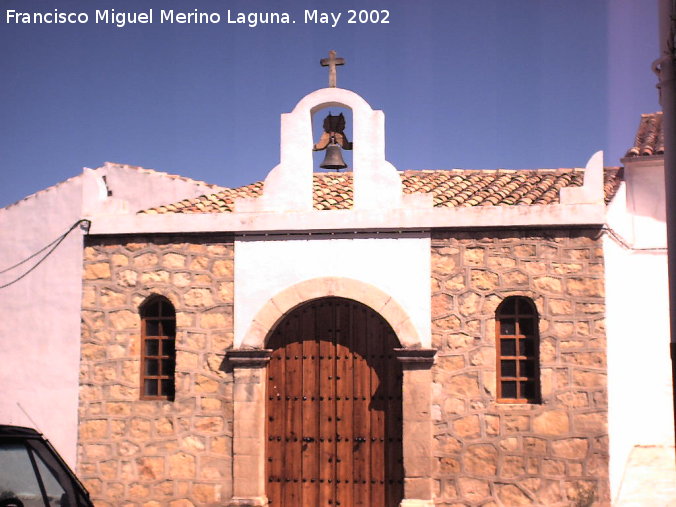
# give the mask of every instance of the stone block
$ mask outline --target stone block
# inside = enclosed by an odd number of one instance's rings
[[[499,277],[497,273],[486,270],[472,269],[470,272],[470,283],[471,287],[482,291],[491,291],[496,289],[499,284]]]
[[[553,315],[573,315],[573,302],[569,300],[563,299],[549,299],[548,306],[549,312]]]
[[[530,417],[526,415],[506,414],[503,417],[503,426],[506,432],[510,433],[515,432],[523,432],[530,431]]]
[[[559,257],[559,250],[557,247],[540,243],[538,246],[539,253],[539,257],[545,259],[555,259]]]
[[[133,483],[129,485],[129,497],[136,499],[140,499],[147,498],[150,493],[150,489],[147,485],[138,483]],[[153,506],[153,504],[159,507],[160,506],[159,502],[152,501],[142,504],[145,505]]]
[[[218,392],[220,385],[219,381],[200,374],[196,374],[194,383],[193,388],[195,393],[200,394],[209,394],[213,393]]]
[[[463,454],[463,458],[465,466],[465,470],[471,474],[477,476],[491,476],[496,475],[498,463],[498,453],[495,447],[490,444],[477,444],[468,446]]]
[[[524,491],[514,484],[497,484],[496,487],[498,497],[503,504],[513,507],[524,505],[531,505],[534,503],[532,498],[529,497]]]
[[[209,263],[209,257],[199,255],[194,257],[191,261],[188,268],[192,271],[203,271],[207,270]]]
[[[209,442],[209,449],[211,453],[223,455],[229,455],[231,446],[231,438],[225,437],[212,437]]]
[[[567,434],[570,429],[570,424],[568,414],[565,410],[551,410],[534,417],[533,422],[533,432],[537,434],[554,436]]]
[[[214,312],[210,313],[206,313],[200,314],[199,318],[200,322],[200,326],[205,329],[228,328],[231,321],[223,312]]]
[[[564,249],[563,254],[563,258],[575,261],[587,260],[592,258],[592,253],[590,249],[584,248],[579,249]]]
[[[442,293],[432,296],[432,315],[435,317],[440,317],[448,314],[453,311],[454,305],[454,297],[447,294]]]
[[[133,456],[139,453],[140,449],[139,445],[130,441],[123,441],[117,444],[117,450],[119,455],[124,457],[128,457]]]
[[[584,438],[568,438],[566,439],[556,440],[551,443],[552,452],[555,457],[574,459],[584,459],[588,453],[589,445],[588,440]]]
[[[149,437],[151,433],[151,424],[149,420],[142,418],[135,417],[137,418],[132,418],[129,422],[129,433],[132,437],[137,438],[143,439]]]
[[[101,252],[95,247],[88,246],[84,248],[83,257],[85,261],[90,261],[101,260],[106,258],[105,252]]]
[[[560,278],[556,278],[551,276],[539,276],[533,278],[533,286],[539,291],[549,294],[560,294],[562,291],[562,282]]]
[[[86,264],[84,268],[84,279],[88,280],[111,279],[111,273],[110,264],[107,262],[100,262],[96,263]]]
[[[452,423],[453,434],[463,439],[474,439],[480,437],[481,433],[481,429],[480,420],[478,415],[471,415],[454,420]]]
[[[169,283],[171,275],[168,271],[162,270],[156,270],[158,271],[145,272],[141,274],[140,282],[148,285],[163,284]]]
[[[506,455],[502,457],[500,469],[500,478],[511,479],[522,477],[526,474],[525,457],[518,455]]]
[[[568,353],[562,354],[562,360],[566,363],[595,368],[604,368],[606,365],[606,360],[604,352],[574,352],[572,353]]]
[[[207,434],[217,434],[222,431],[224,426],[224,422],[222,417],[209,416],[196,416],[194,419],[194,427],[196,431]]]
[[[199,483],[195,483],[192,487],[192,493],[191,497],[200,504],[212,504],[221,501],[221,486],[217,484]]]
[[[433,252],[431,260],[432,272],[438,274],[443,277],[447,276],[452,274],[458,270],[458,262],[457,255],[440,255]]]
[[[232,303],[234,299],[234,283],[231,281],[218,282],[216,293],[217,297],[221,302]]]
[[[542,438],[534,437],[523,437],[523,448],[526,453],[533,455],[542,456],[547,454],[547,440]]]
[[[466,477],[458,477],[457,484],[460,490],[462,498],[474,504],[490,497],[490,487],[489,482],[490,481]]]
[[[186,306],[191,307],[204,308],[213,306],[214,302],[212,291],[208,288],[192,288],[183,295],[183,301]]]
[[[462,273],[458,273],[450,277],[443,282],[443,288],[449,292],[456,293],[464,291],[468,286]]]
[[[474,373],[468,373],[466,374],[458,374],[447,378],[446,392],[455,396],[462,396],[470,398],[478,396],[481,394],[478,379]]]
[[[254,437],[239,435],[240,436],[233,441],[233,453],[237,455],[256,456],[261,456],[264,450],[260,436]]]
[[[529,244],[522,244],[514,246],[513,251],[514,255],[521,258],[534,257],[536,254],[536,249],[535,245]]]
[[[447,435],[440,435],[435,437],[436,447],[435,445],[437,451],[443,454],[455,454],[459,452],[463,447],[461,441],[451,436]]]
[[[598,388],[605,388],[607,384],[607,377],[605,373],[597,371],[589,371],[577,369],[573,369],[572,374],[572,382],[575,387]]]
[[[483,298],[475,292],[469,292],[464,294],[459,297],[459,310],[460,314],[466,316],[480,314],[482,308]]]
[[[108,422],[104,419],[95,419],[93,420],[85,421],[80,424],[79,429],[80,439],[84,441],[90,441],[104,439],[108,434]]]
[[[520,449],[519,439],[516,437],[508,437],[500,440],[499,444],[500,448],[506,451],[514,451]]]
[[[214,459],[209,457],[209,459],[202,457],[200,460],[201,464],[198,473],[198,477],[203,480],[222,481],[227,478],[231,477],[230,462],[221,458]]]
[[[596,412],[592,413],[578,414],[574,415],[573,422],[576,432],[586,434],[602,434],[607,433],[607,420],[605,412]]]
[[[528,275],[523,272],[519,270],[512,270],[505,272],[501,275],[502,281],[502,286],[509,288],[515,288],[522,287],[527,285],[529,280]]]
[[[438,459],[438,473],[443,477],[451,477],[456,475],[461,472],[461,465],[456,457],[442,457]]]
[[[190,501],[186,499],[177,499],[179,500],[174,500],[170,502],[169,503],[169,507],[195,507],[195,505]]]
[[[514,268],[517,263],[515,259],[510,257],[499,255],[489,255],[487,259],[487,264],[489,268],[498,269],[505,269]]]
[[[431,500],[432,496],[432,481],[428,478],[414,478],[406,477],[404,480],[404,493],[406,498],[421,500]]]
[[[216,278],[221,279],[232,279],[234,272],[234,262],[231,260],[217,260],[213,262],[211,271]]]
[[[182,288],[191,285],[192,277],[190,273],[184,272],[178,272],[172,274],[172,284],[177,287]]]
[[[137,471],[139,480],[149,482],[164,479],[165,477],[165,459],[162,457],[144,457],[136,460]]]
[[[162,256],[162,265],[167,268],[172,269],[177,269],[184,268],[186,264],[186,255],[174,253],[167,253]]]
[[[135,257],[134,260],[134,265],[142,268],[155,267],[159,262],[159,258],[157,254],[150,252],[144,253]]]
[[[544,459],[542,463],[542,471],[543,475],[555,478],[563,478],[566,472],[565,461],[558,460],[554,459]]]
[[[125,287],[132,287],[136,286],[138,278],[138,272],[131,270],[123,270],[116,273],[116,281],[118,286]]]
[[[191,479],[195,477],[196,463],[195,457],[189,454],[182,452],[178,452],[178,453],[171,455],[167,458],[168,472],[168,476],[173,479]]]
[[[262,460],[260,456],[240,455],[235,455],[233,462],[233,487],[235,496],[245,497],[262,495],[265,493],[262,479],[264,468]]]
[[[438,318],[433,321],[433,327],[441,331],[457,331],[461,329],[461,322],[459,318],[455,315],[451,315],[440,319]]]
[[[486,249],[481,247],[469,247],[465,249],[463,255],[463,264],[470,266],[484,266],[486,261]]]

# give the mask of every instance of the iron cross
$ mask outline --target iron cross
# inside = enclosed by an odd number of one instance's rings
[[[324,58],[320,60],[320,64],[325,67],[329,66],[329,87],[336,87],[336,66],[343,65],[345,64],[345,58],[336,58],[336,50],[329,50],[329,58]]]

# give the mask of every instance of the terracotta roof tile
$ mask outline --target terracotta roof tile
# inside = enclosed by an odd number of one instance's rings
[[[559,169],[555,170],[429,170],[400,172],[405,194],[422,192],[432,194],[435,207],[504,206],[521,205],[542,205],[559,203],[559,189],[569,186],[581,186],[583,181],[583,171],[574,169]],[[255,198],[262,194],[263,182],[257,182],[252,184],[233,189],[227,188],[217,193],[153,208],[142,212],[150,214],[175,213],[215,213],[232,212],[235,199],[239,197]],[[349,209],[353,206],[352,172],[340,173],[315,173],[313,177],[314,210],[326,210]],[[617,168],[606,168],[604,172],[604,188],[606,203],[613,197],[621,181],[621,170]]]
[[[627,152],[625,157],[649,156],[656,155],[664,155],[664,135],[662,127],[662,111],[650,114],[642,114],[640,122],[635,138],[634,145]]]

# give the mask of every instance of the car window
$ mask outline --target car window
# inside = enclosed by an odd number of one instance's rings
[[[48,501],[48,505],[58,507],[64,506],[68,504],[67,500],[67,496],[64,489],[60,484],[58,480],[39,455],[34,454],[40,476],[42,479]]]
[[[19,443],[0,443],[0,502],[7,502],[11,499],[17,499],[21,501],[24,507],[44,507],[44,503],[38,482],[26,447]]]

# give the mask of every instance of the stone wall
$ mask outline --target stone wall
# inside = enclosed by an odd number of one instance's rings
[[[436,504],[445,506],[590,505],[608,505],[607,375],[605,353],[603,254],[597,230],[555,233],[506,231],[434,233],[432,241],[432,277],[433,347],[439,351],[432,373],[432,416],[435,427],[434,448]],[[539,315],[542,404],[502,404],[496,402],[495,309],[509,295],[522,295],[534,299]]]
[[[89,238],[84,254],[84,272],[79,416],[78,471],[97,506],[153,507],[163,505],[182,507],[197,505],[224,505],[232,495],[232,376],[224,364],[224,352],[232,346],[233,266],[233,242],[229,237],[200,236],[166,237],[134,237],[108,240]],[[140,400],[140,330],[139,305],[151,294],[162,294],[175,305],[177,321],[176,350],[176,393],[174,401]]]

